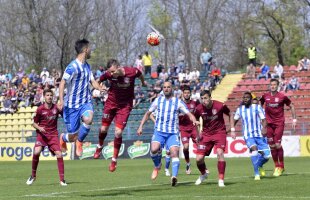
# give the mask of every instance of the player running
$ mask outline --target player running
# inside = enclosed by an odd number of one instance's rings
[[[52,154],[56,155],[59,177],[61,186],[68,186],[64,178],[64,163],[59,143],[58,136],[57,125],[58,115],[62,113],[57,106],[52,103],[53,99],[53,92],[49,89],[45,89],[43,93],[45,102],[40,106],[37,109],[34,116],[32,125],[36,130],[37,136],[34,148],[34,151],[32,159],[32,174],[28,179],[26,184],[31,186],[36,179],[37,169],[39,162],[40,155],[43,150],[47,146]]]
[[[292,118],[292,127],[295,131],[296,124],[297,122],[295,110],[294,106],[290,99],[282,93],[278,92],[279,82],[277,79],[270,79],[270,92],[265,93],[260,100],[262,105],[265,105],[266,118],[267,122],[267,137],[268,143],[271,149],[271,153],[275,166],[273,176],[280,176],[284,171],[284,152],[281,143],[284,130],[285,121],[284,110],[284,104],[291,110]]]
[[[113,172],[116,170],[118,154],[122,143],[122,134],[133,106],[134,92],[135,79],[138,78],[141,80],[142,86],[146,86],[143,75],[137,68],[127,67],[121,67],[118,61],[114,59],[110,59],[107,64],[107,71],[100,78],[100,82],[107,80],[109,80],[112,86],[109,88],[108,95],[103,111],[102,121],[102,125],[99,131],[99,143],[94,154],[94,159],[98,159],[103,148],[103,144],[107,134],[110,125],[114,118],[115,127],[114,150],[112,160],[109,166],[109,171]]]

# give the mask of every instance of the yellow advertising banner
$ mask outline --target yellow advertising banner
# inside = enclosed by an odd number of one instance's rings
[[[34,144],[36,143],[0,143],[0,161],[31,161],[32,159],[34,148]],[[40,160],[56,160],[56,157],[51,155],[50,151],[46,147],[41,153]],[[70,160],[71,145],[67,145],[68,149],[67,153],[64,153],[63,156],[64,160]]]
[[[310,136],[300,136],[300,140],[301,152],[301,156],[310,156]]]

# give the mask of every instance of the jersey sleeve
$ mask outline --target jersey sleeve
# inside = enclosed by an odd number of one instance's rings
[[[183,101],[179,100],[178,99],[179,103],[179,109],[181,113],[185,114],[189,113],[189,111],[187,107]]]
[[[39,124],[40,120],[41,113],[41,109],[40,108],[36,108],[38,109],[34,112],[33,117],[33,122],[37,124]]]
[[[258,110],[258,114],[260,118],[261,119],[265,119],[265,113],[263,109],[259,104],[257,108]]]
[[[227,115],[230,115],[230,110],[225,103],[224,105],[223,103],[223,113]]]
[[[142,74],[140,70],[136,68],[133,68],[135,76],[136,77],[140,77]]]
[[[157,108],[158,103],[159,99],[160,98],[156,98],[152,103],[148,111],[150,112],[154,112]]]
[[[102,82],[108,79],[108,74],[109,73],[105,72],[100,76],[100,82]]]
[[[68,67],[66,68],[62,78],[63,79],[67,82],[70,82],[71,81],[74,74],[75,72],[76,74],[76,72],[75,68],[71,65],[68,65],[70,66],[66,66]]]
[[[265,95],[263,95],[260,99],[261,106],[262,105],[264,105],[265,101]]]
[[[238,107],[234,115],[234,120],[239,120],[240,118],[240,107]]]
[[[291,104],[291,100],[286,96],[284,96],[284,100],[283,100],[285,105],[288,106],[292,105]]]

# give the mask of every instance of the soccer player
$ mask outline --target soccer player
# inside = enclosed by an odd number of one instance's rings
[[[40,106],[37,109],[34,116],[32,125],[36,130],[37,136],[34,148],[34,151],[32,161],[32,174],[28,179],[26,184],[31,186],[36,179],[36,175],[37,169],[39,163],[40,153],[45,149],[43,148],[47,146],[52,154],[56,156],[59,175],[60,181],[60,186],[68,186],[64,178],[64,163],[62,155],[60,148],[58,137],[57,125],[58,115],[61,114],[61,110],[54,104],[52,103],[53,97],[53,92],[49,89],[45,89],[43,93],[45,102]]]
[[[273,176],[280,176],[284,171],[284,152],[281,143],[282,138],[283,134],[285,121],[284,110],[284,104],[291,110],[292,118],[292,128],[295,129],[297,121],[296,116],[295,109],[293,104],[289,98],[282,93],[278,92],[279,82],[277,79],[270,79],[270,92],[265,93],[260,100],[262,105],[265,105],[266,118],[267,122],[267,137],[268,143],[271,149],[271,153],[273,160],[275,164],[275,168]]]
[[[164,96],[157,97],[151,105],[149,109],[145,114],[141,121],[140,125],[137,131],[137,135],[141,135],[143,131],[143,124],[147,121],[149,117],[152,112],[156,111],[156,120],[154,134],[152,138],[151,145],[151,157],[153,161],[154,165],[154,169],[151,176],[151,180],[155,180],[158,175],[158,172],[161,168],[161,148],[165,143],[170,151],[172,163],[172,170],[171,185],[176,187],[177,181],[177,177],[180,164],[179,155],[179,149],[180,145],[179,138],[179,124],[178,117],[179,113],[183,113],[188,115],[193,124],[200,124],[196,120],[194,115],[190,113],[185,104],[179,99],[173,96],[172,85],[170,82],[164,82],[163,87]]]
[[[105,139],[110,125],[114,118],[115,127],[114,150],[112,160],[109,166],[109,171],[113,172],[116,170],[118,154],[122,143],[122,134],[133,106],[134,92],[135,79],[138,78],[141,80],[142,86],[146,86],[143,75],[142,75],[141,71],[136,68],[128,67],[121,67],[118,61],[114,59],[110,59],[107,64],[107,71],[100,78],[100,83],[106,80],[110,80],[111,86],[108,91],[108,97],[105,103],[103,111],[102,121],[102,125],[99,131],[99,143],[94,154],[94,159],[98,159],[103,148],[104,139]]]
[[[66,142],[76,142],[76,156],[82,156],[83,151],[82,147],[83,141],[89,132],[93,119],[93,113],[92,96],[90,88],[90,83],[92,84],[93,88],[101,91],[103,90],[95,79],[92,73],[90,65],[85,61],[91,57],[91,50],[90,46],[89,41],[85,39],[75,41],[75,49],[77,53],[76,59],[71,62],[66,68],[59,86],[59,107],[62,109],[64,106],[63,114],[65,125],[66,123],[67,133],[62,133],[60,137],[60,141],[61,149],[64,153],[67,149]],[[80,119],[82,119],[82,126],[80,126]],[[65,87],[66,89],[66,96],[64,97]]]
[[[183,146],[183,152],[186,163],[186,174],[191,174],[190,164],[189,151],[189,143],[190,137],[195,144],[196,142],[197,130],[187,115],[184,115],[180,114],[179,117],[179,122],[181,139]],[[197,101],[191,100],[191,90],[189,86],[184,86],[182,90],[183,91],[182,95],[182,99],[191,113],[194,114],[196,108],[199,104],[199,102]]]
[[[265,176],[265,172],[263,168],[263,164],[267,162],[271,156],[270,153],[270,149],[268,145],[267,140],[263,137],[265,137],[266,122],[265,118],[265,114],[262,107],[260,105],[252,103],[252,94],[249,92],[245,92],[243,95],[243,105],[239,106],[236,111],[234,116],[231,116],[231,134],[234,139],[235,137],[235,126],[241,117],[242,123],[243,129],[242,129],[245,142],[250,151],[251,160],[254,170],[254,180],[260,180],[260,176]],[[258,151],[262,152],[261,155]]]
[[[224,153],[226,145],[226,128],[224,118],[224,114],[230,118],[230,111],[228,107],[224,104],[216,100],[212,100],[211,93],[209,90],[205,90],[200,93],[201,99],[201,104],[197,106],[195,113],[197,120],[200,116],[203,121],[203,127],[201,133],[197,133],[197,145],[196,160],[197,166],[201,174],[194,184],[199,185],[208,177],[208,171],[206,171],[206,167],[204,159],[205,156],[209,156],[211,152],[213,147],[215,147],[217,155],[218,161],[217,167],[218,169],[218,187],[225,187],[224,181],[224,177],[225,173],[226,163],[224,159]]]

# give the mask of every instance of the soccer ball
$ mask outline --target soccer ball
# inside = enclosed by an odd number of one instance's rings
[[[160,37],[156,32],[152,32],[148,34],[147,39],[147,43],[152,46],[158,46],[160,43]]]

